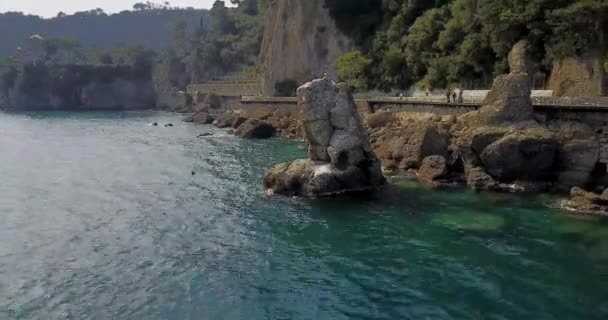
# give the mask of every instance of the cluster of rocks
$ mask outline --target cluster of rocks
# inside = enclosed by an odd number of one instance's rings
[[[255,108],[238,110],[213,117],[204,109],[187,119],[195,123],[213,124],[221,128],[233,128],[236,135],[247,138],[262,138],[276,135],[294,139],[304,139],[309,149],[309,158],[278,165],[268,171],[264,178],[264,186],[270,193],[294,196],[316,197],[379,187],[386,183],[383,172],[390,175],[408,174],[434,186],[467,185],[473,189],[518,192],[571,191],[571,199],[563,205],[569,209],[587,213],[608,214],[608,192],[597,194],[573,187],[588,185],[599,159],[600,143],[594,130],[583,123],[568,121],[540,121],[536,119],[530,95],[531,83],[526,55],[527,46],[524,40],[515,45],[509,56],[510,73],[496,78],[490,92],[478,110],[460,116],[448,115],[427,115],[402,112],[382,111],[365,115],[365,122],[360,117],[349,89],[346,85],[338,85],[326,78],[313,81],[298,89],[298,108]]]
[[[195,112],[191,115],[185,118],[183,121],[198,124],[212,124],[219,128],[225,128],[234,130],[235,135],[245,138],[250,138],[263,139],[277,136],[297,140],[302,140],[304,136],[300,108],[292,108],[270,107],[265,106],[250,108],[232,109],[228,108],[222,113],[218,114],[219,108],[208,105],[202,105],[197,107]]]
[[[215,118],[206,110],[202,110],[184,119],[183,121],[198,124],[212,124],[219,128],[225,128],[233,130],[232,132],[237,136],[250,139],[265,139],[273,137],[278,130],[269,122],[255,118],[249,118],[241,116],[239,113],[229,112],[222,114]]]
[[[268,171],[264,178],[264,186],[269,193],[293,196],[316,197],[371,189],[384,185],[386,181],[382,173],[380,162],[375,155],[349,89],[347,85],[338,85],[325,77],[308,83],[298,89],[299,104],[302,110],[302,116],[305,139],[309,147],[309,158],[278,165]]]
[[[515,45],[509,57],[511,72],[496,78],[490,93],[479,110],[459,116],[417,116],[405,113],[381,112],[369,115],[366,120],[370,133],[371,141],[386,170],[392,173],[407,172],[417,173],[419,180],[439,185],[449,182],[462,182],[475,189],[482,190],[518,191],[538,192],[551,189],[568,190],[574,186],[584,185],[590,180],[592,172],[599,158],[599,142],[593,130],[585,124],[576,122],[554,121],[540,124],[535,118],[532,102],[530,98],[531,82],[527,72],[526,43],[522,41]]]

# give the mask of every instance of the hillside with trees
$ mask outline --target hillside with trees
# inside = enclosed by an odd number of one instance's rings
[[[38,34],[48,39],[55,38],[61,38],[79,42],[84,47],[105,47],[119,44],[140,45],[157,50],[162,49],[171,43],[176,24],[184,24],[188,29],[210,24],[207,10],[171,7],[169,3],[159,4],[149,2],[135,4],[132,11],[125,11],[115,14],[108,14],[100,9],[90,10],[69,15],[59,12],[56,17],[47,19],[37,16],[14,12],[0,13],[0,58],[14,53],[15,48],[25,39],[34,34]]]
[[[209,11],[210,25],[206,27],[201,25],[190,29],[184,24],[179,24],[174,28],[172,44],[162,54],[159,70],[159,82],[161,87],[167,88],[171,87],[183,89],[188,83],[197,83],[220,78],[228,74],[236,72],[254,73],[259,72],[258,57],[262,41],[264,24],[264,14],[268,5],[268,1],[258,0],[232,0],[228,3],[235,6],[228,6],[226,1],[217,0]]]
[[[520,39],[526,38],[530,44],[537,71],[548,72],[553,61],[562,57],[588,55],[608,57],[608,1],[602,0],[384,0],[325,0],[339,27],[357,41],[360,52],[348,54],[335,64],[343,78],[354,80],[361,88],[406,88],[416,83],[423,88],[444,88],[451,85],[467,85],[474,88],[486,86],[494,76],[506,71],[508,50]]]

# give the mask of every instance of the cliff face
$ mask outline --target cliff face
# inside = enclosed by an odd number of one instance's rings
[[[553,90],[555,96],[572,96],[576,97],[587,96],[600,96],[608,94],[608,90],[602,64],[598,58],[565,58],[554,62],[551,76],[549,80],[548,89]]]
[[[334,78],[337,77],[332,65],[337,57],[352,49],[351,41],[338,30],[328,11],[324,6],[324,0],[276,0],[269,11],[265,31],[260,58],[261,62],[266,68],[263,80],[263,94],[268,95],[274,95],[276,83],[288,80],[295,80],[298,84],[302,84],[312,79],[320,77],[325,73]]]
[[[43,64],[28,64],[19,69],[9,83],[4,81],[0,90],[0,108],[15,110],[88,110],[145,109],[154,108],[156,103],[156,94],[153,81],[149,75],[139,73],[130,66],[95,66],[77,65],[51,66]]]

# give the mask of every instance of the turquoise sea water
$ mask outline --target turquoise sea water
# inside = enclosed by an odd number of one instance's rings
[[[548,206],[557,200],[548,196],[528,197],[494,194],[480,194],[463,190],[431,191],[410,182],[397,182],[375,195],[326,200],[308,200],[266,197],[261,187],[261,176],[269,165],[303,156],[296,143],[278,140],[266,141],[239,140],[213,128],[182,123],[177,115],[162,113],[40,113],[32,114],[0,114],[0,319],[477,319],[608,319],[608,226],[602,220],[574,218]],[[195,137],[202,132],[215,132],[216,136],[203,139]],[[176,124],[171,128],[149,126],[153,122]]]

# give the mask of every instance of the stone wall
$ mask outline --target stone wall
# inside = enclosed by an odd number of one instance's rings
[[[608,98],[597,97],[592,98],[552,97],[550,98],[534,98],[535,112],[537,120],[543,123],[558,120],[581,122],[590,125],[598,135],[601,143],[601,161],[608,164]],[[445,115],[459,115],[479,109],[480,105],[473,103],[450,104],[437,102],[427,102],[406,98],[402,100],[398,98],[385,98],[383,99],[359,99],[355,101],[359,110],[362,114],[381,110],[388,110],[399,112]],[[263,97],[242,97],[239,107],[248,110],[254,110],[260,108],[287,109],[297,109],[297,98]]]
[[[197,93],[205,95],[210,94],[215,94],[221,96],[235,97],[246,96],[257,96],[261,95],[262,91],[261,83],[253,81],[254,82],[234,83],[211,82],[202,84],[194,84],[187,87],[187,92],[195,97]]]

